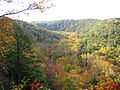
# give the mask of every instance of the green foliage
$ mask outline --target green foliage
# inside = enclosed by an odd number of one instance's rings
[[[88,82],[90,84],[94,84],[95,85],[99,82],[96,75],[94,74]]]
[[[33,61],[32,60],[31,56],[28,54],[31,54],[32,44],[30,37],[20,28],[22,27],[20,27],[15,23],[13,26],[14,31],[15,29],[14,34],[14,36],[15,40],[13,44],[14,48],[10,51],[6,58],[7,60],[7,64],[8,62],[10,75],[12,77],[12,81],[16,83],[14,84],[19,84],[23,78],[24,79],[26,77],[30,78],[28,77],[33,73],[31,72],[32,68],[31,65]]]
[[[69,71],[73,69],[73,65],[69,64],[66,64],[64,68],[64,70],[67,72],[71,72]]]
[[[48,29],[48,30],[59,31],[73,31],[81,33],[81,31],[84,32],[88,31],[88,30],[93,28],[93,26],[97,23],[95,22],[99,22],[99,20],[93,19],[86,19],[82,20],[83,19],[79,20],[62,20],[47,22],[34,22],[32,23],[38,26],[38,27],[42,27]]]
[[[120,77],[119,73],[120,71],[119,67],[120,67],[119,61],[120,57],[120,23],[119,19],[109,19],[103,20],[87,19],[82,20],[63,20],[51,22],[34,23],[39,27],[34,26],[34,25],[23,22],[18,21],[16,25],[16,23],[14,23],[12,30],[8,24],[4,26],[4,23],[0,23],[0,25],[5,27],[0,28],[0,37],[4,35],[6,37],[0,39],[0,89],[9,89],[14,83],[14,86],[19,87],[21,84],[23,88],[33,83],[33,79],[37,79],[38,82],[45,81],[49,88],[54,90],[58,89],[59,90],[79,90],[82,86],[85,89],[91,89],[91,84],[97,85],[101,87],[97,87],[99,90],[103,90],[103,88],[109,89],[111,87],[109,83],[120,83]],[[114,85],[111,88],[118,87]]]
[[[63,85],[63,89],[66,90],[78,90],[78,89],[75,84],[75,80],[72,78],[68,78],[70,77],[67,78],[62,81]]]
[[[64,70],[68,73],[72,69],[70,65],[74,64],[76,70],[80,71],[80,76],[83,75],[89,76],[89,71],[88,73],[84,72],[86,69],[90,69],[91,73],[90,74],[95,73],[96,73],[97,77],[94,74],[91,78],[87,78],[87,80],[83,78],[81,78],[81,81],[85,82],[89,80],[89,83],[92,84],[97,84],[98,82],[98,78],[101,79],[101,76],[107,76],[106,81],[111,82],[117,82],[118,84],[119,80],[118,73],[120,72],[119,68],[119,64],[120,50],[119,51],[120,43],[120,20],[118,19],[111,19],[101,20],[89,19],[86,19],[82,20],[64,20],[48,22],[40,22],[32,23],[40,27],[45,28],[55,32],[58,34],[63,35],[63,38],[58,41],[60,41],[58,49],[61,45],[62,47],[64,57],[66,57],[70,59],[67,59],[63,58],[62,63],[62,65],[67,64],[64,66]],[[80,40],[79,41],[75,43],[73,39],[74,39],[77,38],[76,40]],[[76,60],[78,60],[78,62],[74,63],[72,63]],[[59,59],[61,57],[57,57],[59,62],[60,62]],[[77,35],[73,35],[73,32],[77,33],[75,34]],[[87,55],[85,56],[81,57],[83,56],[81,55]],[[75,73],[76,77],[79,77],[76,75]],[[89,55],[86,54],[90,53],[89,54]]]

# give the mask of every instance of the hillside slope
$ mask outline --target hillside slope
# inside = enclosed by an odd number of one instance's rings
[[[56,21],[42,22],[32,22],[33,24],[39,27],[41,27],[45,28],[49,30],[58,31],[73,31],[81,33],[79,32],[83,31],[84,31],[84,32],[93,28],[97,23],[101,21],[102,20],[92,19],[83,19],[79,20],[60,20]]]
[[[30,90],[30,87],[35,89],[35,87],[40,88],[39,86],[43,84],[43,89],[46,90],[49,88],[52,90],[83,90],[87,89],[94,90],[119,90],[120,88],[120,49],[120,19],[94,20],[90,19],[80,20],[67,20],[44,22],[36,22],[32,24],[26,22],[18,21],[13,20],[6,17],[2,17],[4,18],[0,18],[0,89],[4,88],[5,90],[16,89],[21,88],[21,89],[25,88],[25,90]],[[15,21],[17,23],[12,23]]]

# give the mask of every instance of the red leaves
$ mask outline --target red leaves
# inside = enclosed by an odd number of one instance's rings
[[[34,90],[34,84],[29,85],[31,86],[31,90]]]
[[[34,83],[29,86],[31,86],[31,90],[36,90],[36,88],[40,88],[41,86],[45,86],[43,84],[39,83],[36,84],[36,79],[32,82]]]
[[[36,82],[36,80],[34,80],[34,85]]]
[[[120,85],[115,83],[111,83],[107,85],[107,88],[112,89],[112,88],[116,88]]]
[[[43,84],[39,83],[36,84],[36,85],[39,89],[41,86],[45,86]]]

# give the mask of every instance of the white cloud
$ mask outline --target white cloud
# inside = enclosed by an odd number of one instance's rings
[[[30,16],[28,17],[21,14],[19,15],[21,19],[26,20],[47,20],[64,19],[73,19],[90,18],[97,18],[101,19],[106,18],[111,18],[120,17],[120,15],[119,11],[120,5],[119,6],[120,1],[118,0],[52,0],[55,2],[53,2],[56,6],[50,9],[44,13],[42,15],[40,12],[36,12],[30,11]],[[22,0],[24,1],[26,1],[24,0]],[[29,0],[26,0],[27,1]]]

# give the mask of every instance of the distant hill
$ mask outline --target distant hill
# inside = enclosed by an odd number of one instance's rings
[[[58,34],[52,32],[44,28],[36,26],[32,24],[25,22],[20,21],[19,24],[20,25],[22,25],[20,26],[30,34],[28,35],[30,35],[37,39],[37,43],[38,42],[50,43],[57,42],[61,37],[63,37]]]
[[[82,51],[90,52],[94,52],[95,50],[99,50],[100,48],[105,47],[113,50],[114,48],[114,54],[117,54],[118,57],[118,52],[116,52],[115,48],[119,47],[120,45],[120,31],[119,26],[120,22],[119,18],[114,18],[116,19],[107,19],[103,20],[91,19],[72,20],[60,20],[56,21],[42,22],[31,22],[36,26],[41,27],[49,30],[56,31],[60,31],[75,32],[79,34],[80,35],[81,43],[80,45],[81,49],[85,49]],[[108,52],[111,53],[112,55],[112,52]]]
[[[63,37],[58,34],[50,31],[44,28],[36,26],[32,24],[25,22],[17,20],[14,20],[7,17],[0,17],[0,23],[1,29],[3,26],[7,27],[7,26],[11,27],[11,30],[13,28],[10,26],[12,26],[13,23],[14,25],[14,21],[17,22],[22,29],[31,36],[37,40],[37,42],[51,43],[56,42],[61,38],[61,37]]]
[[[102,20],[92,19],[82,19],[80,20],[60,20],[56,21],[42,22],[32,22],[33,24],[39,27],[42,27],[50,30],[57,31],[75,31],[76,32],[87,31],[93,28],[94,25],[95,27],[96,23],[97,23],[101,21]]]

